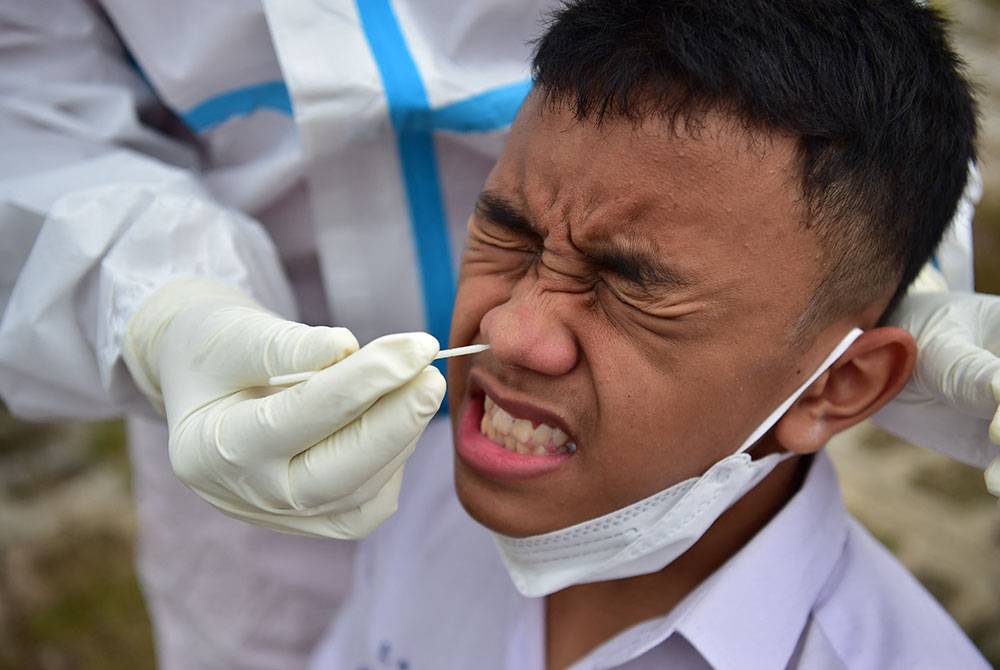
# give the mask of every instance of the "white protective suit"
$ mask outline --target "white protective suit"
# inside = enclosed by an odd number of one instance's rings
[[[258,1],[7,0],[0,7],[0,237],[0,394],[13,412],[28,418],[94,418],[128,415],[140,523],[139,568],[156,631],[162,668],[299,667],[327,625],[348,584],[351,544],[282,535],[225,518],[181,485],[169,470],[164,425],[129,376],[121,358],[124,329],[139,303],[173,277],[208,276],[244,290],[284,317],[348,327],[362,344],[384,333],[425,329],[445,343],[466,218],[528,86],[529,41],[541,33],[543,15],[556,2],[342,0]],[[970,288],[968,216],[939,255],[952,286]]]

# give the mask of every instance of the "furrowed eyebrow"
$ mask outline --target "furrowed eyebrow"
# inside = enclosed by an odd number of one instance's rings
[[[636,244],[606,245],[598,249],[590,250],[587,252],[599,266],[644,289],[657,288],[678,288],[691,285],[691,280]]]
[[[672,268],[647,249],[638,241],[626,241],[617,243],[607,242],[584,252],[595,265],[611,272],[645,290],[655,288],[668,289],[688,286],[694,283],[688,277]],[[525,214],[510,200],[494,192],[484,191],[479,195],[475,208],[478,215],[513,232],[539,238],[541,234],[532,224]]]
[[[539,232],[517,206],[502,196],[484,190],[479,196],[475,208],[477,213],[484,218],[513,232],[538,237]]]

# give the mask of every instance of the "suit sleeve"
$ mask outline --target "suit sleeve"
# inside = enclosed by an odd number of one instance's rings
[[[294,317],[294,301],[272,240],[255,220],[215,202],[201,181],[197,141],[176,130],[176,119],[167,113],[131,62],[111,26],[91,3],[38,1],[0,5],[0,220],[0,380],[0,397],[14,413],[24,418],[99,418],[152,409],[133,383],[121,359],[122,336],[132,313],[150,293],[175,277],[209,276],[241,289],[284,316]]]

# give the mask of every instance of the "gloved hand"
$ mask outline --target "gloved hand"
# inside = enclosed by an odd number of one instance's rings
[[[178,477],[203,498],[231,516],[282,531],[336,538],[363,538],[395,511],[405,461],[446,393],[444,377],[429,364],[440,348],[434,337],[423,333],[388,335],[359,350],[355,337],[344,328],[311,327],[279,318],[239,291],[204,279],[182,279],[164,286],[145,301],[130,320],[124,346],[126,363],[140,387],[167,415],[171,464]],[[323,370],[307,381],[283,390],[265,385],[271,375]]]
[[[992,462],[986,474],[987,486],[994,495],[1000,495],[1000,424],[1000,296],[972,293],[910,291],[889,321],[905,329],[915,337],[918,348],[918,359],[912,378],[900,395],[874,416],[877,423],[911,443],[938,451],[961,461],[983,468]]]

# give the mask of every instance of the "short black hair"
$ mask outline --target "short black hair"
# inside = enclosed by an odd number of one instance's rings
[[[886,312],[893,308],[941,241],[965,187],[969,164],[975,159],[976,107],[962,64],[948,43],[945,19],[936,11],[913,0],[581,0],[567,3],[553,15],[544,35],[536,43],[533,61],[534,84],[550,105],[568,105],[579,119],[598,123],[623,118],[638,122],[658,115],[670,123],[697,124],[708,112],[723,112],[748,128],[790,134],[797,138],[807,225],[815,227],[827,250],[825,272],[802,319],[814,326],[870,304],[895,288]]]

